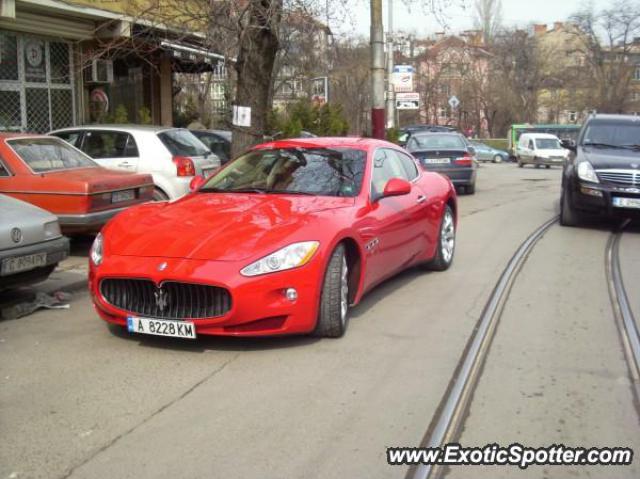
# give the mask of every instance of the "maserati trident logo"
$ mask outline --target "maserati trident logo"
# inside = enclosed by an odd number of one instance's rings
[[[159,264],[157,268],[158,271],[162,271],[166,270],[167,266],[168,266],[167,262],[163,262]]]
[[[17,228],[13,228],[11,231],[11,238],[14,243],[20,243],[22,239],[22,233],[21,229]]]
[[[168,294],[164,289],[160,288],[159,288],[154,294],[156,305],[162,313],[164,311],[168,305]]]

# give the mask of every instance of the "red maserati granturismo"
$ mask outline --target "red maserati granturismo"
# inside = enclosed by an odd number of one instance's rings
[[[413,265],[423,265],[430,269],[447,270],[454,257],[457,208],[455,191],[450,181],[441,175],[423,171],[406,151],[386,141],[354,138],[313,138],[273,142],[260,145],[229,163],[207,180],[197,177],[192,182],[192,193],[174,202],[150,203],[127,210],[108,223],[96,238],[90,253],[89,285],[97,311],[103,319],[135,333],[192,338],[201,335],[256,336],[311,333],[320,336],[339,337],[346,331],[349,308],[358,303],[365,293],[380,282]]]

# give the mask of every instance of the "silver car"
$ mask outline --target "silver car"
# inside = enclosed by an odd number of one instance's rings
[[[0,194],[0,290],[36,283],[47,279],[58,263],[69,256],[69,240],[61,234],[60,228],[56,216],[37,207],[5,195]]]
[[[87,125],[56,130],[48,133],[61,138],[88,155],[102,166],[111,169],[151,174],[155,185],[154,200],[176,199],[190,192],[189,184],[195,175],[207,176],[221,166],[221,160],[187,129],[156,126],[134,125]]]

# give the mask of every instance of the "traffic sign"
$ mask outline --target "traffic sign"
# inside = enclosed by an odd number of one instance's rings
[[[453,95],[449,98],[448,102],[452,109],[456,109],[460,104],[460,100],[454,95]]]
[[[396,108],[399,110],[415,110],[419,109],[419,105],[420,101],[419,93],[415,92],[408,93],[396,93]]]

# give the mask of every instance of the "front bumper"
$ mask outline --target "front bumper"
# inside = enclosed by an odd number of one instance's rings
[[[613,197],[640,199],[640,190],[638,189],[621,186],[615,186],[608,184],[596,184],[576,181],[572,187],[570,199],[574,208],[582,212],[598,216],[616,218],[625,218],[640,219],[640,209],[630,208],[625,208],[613,206]]]
[[[226,288],[231,294],[231,309],[225,314],[216,318],[198,319],[185,319],[194,323],[197,335],[250,336],[267,336],[310,333],[315,328],[319,303],[323,269],[321,257],[317,255],[304,267],[250,278],[242,276],[238,273],[247,263],[181,259],[174,258],[107,256],[98,268],[90,267],[89,286],[95,307],[101,318],[110,323],[126,326],[126,318],[137,314],[116,308],[105,300],[100,291],[100,283],[104,278],[137,279],[147,279],[158,285],[164,281],[203,284]],[[293,302],[286,299],[284,292],[288,288],[296,288],[299,297]],[[168,265],[162,272],[158,272],[158,265],[164,262]]]
[[[44,266],[21,272],[5,275],[0,275],[0,289],[4,289],[8,287],[16,287],[39,282],[45,280],[58,263],[68,257],[70,249],[69,239],[65,237],[61,237],[56,239],[50,240],[35,244],[0,251],[0,264],[6,259],[35,254],[46,253],[47,257],[46,262]]]
[[[72,229],[78,229],[87,230],[98,229],[108,222],[113,217],[131,206],[126,206],[128,207],[112,209],[90,213],[82,214],[66,214],[58,215],[59,222],[62,228],[67,230]]]
[[[563,166],[565,161],[565,158],[553,158],[555,159],[540,157],[535,157],[533,161],[531,163],[535,165],[552,166]]]
[[[443,175],[448,177],[454,185],[458,186],[463,185],[470,185],[475,183],[476,177],[476,172],[478,170],[474,167],[465,167],[463,168],[425,168],[426,171],[435,172]]]

